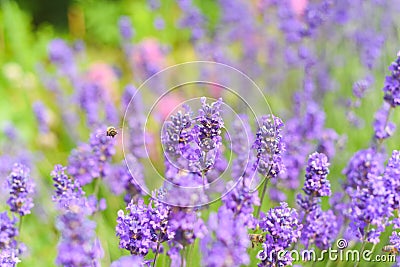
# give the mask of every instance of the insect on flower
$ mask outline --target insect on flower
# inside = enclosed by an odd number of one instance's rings
[[[115,127],[111,126],[109,126],[108,128],[107,126],[106,135],[114,138],[118,133],[117,129]]]
[[[261,234],[249,234],[249,237],[252,244],[252,248],[253,248],[257,245],[262,243],[265,242],[265,237]]]
[[[395,246],[391,245],[387,245],[383,247],[382,250],[384,252],[386,252],[392,255],[396,255],[399,254],[399,251]]]

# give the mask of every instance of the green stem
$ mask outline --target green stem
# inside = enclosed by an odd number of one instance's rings
[[[188,255],[186,261],[187,259],[187,266],[191,266],[191,257],[194,246],[195,243],[193,242],[189,247],[188,251]]]
[[[158,240],[157,245],[157,246],[155,255],[152,266],[155,267],[156,261],[159,253],[160,243]]]
[[[260,204],[257,210],[256,217],[257,218],[259,218],[260,213],[264,198],[266,192],[267,186],[269,179],[269,177],[266,177],[263,183],[264,183],[263,188],[261,195]]]
[[[19,225],[18,229],[19,235],[21,235],[22,223],[23,216],[20,216]]]
[[[367,229],[364,234],[363,241],[360,251],[360,255],[362,255],[362,253],[363,253],[367,242],[366,241],[367,233],[368,233],[370,228],[370,224],[368,224]],[[359,263],[359,261],[355,263],[354,267],[357,267]]]
[[[93,194],[97,197],[99,190],[102,176],[101,178],[101,176],[97,178],[95,185],[94,192]]]

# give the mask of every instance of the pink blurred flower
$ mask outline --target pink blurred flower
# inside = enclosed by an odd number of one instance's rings
[[[306,9],[308,2],[308,0],[290,0],[292,8],[293,8],[293,12],[299,17],[303,15],[305,9]]]
[[[86,79],[91,82],[98,84],[104,91],[105,89],[106,94],[113,99],[116,99],[117,93],[117,78],[116,74],[110,65],[107,64],[102,62],[97,62],[92,64],[91,65],[87,73]]]

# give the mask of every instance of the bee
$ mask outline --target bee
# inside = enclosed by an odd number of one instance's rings
[[[108,128],[107,126],[106,135],[114,138],[118,133],[117,129],[115,127],[111,126],[109,126]]]
[[[395,246],[391,245],[387,245],[383,247],[382,250],[384,252],[386,252],[390,254],[395,255],[399,253],[399,251]]]
[[[256,247],[254,246],[260,244],[264,242],[265,242],[265,237],[261,234],[249,234],[249,237],[252,244],[252,248]]]

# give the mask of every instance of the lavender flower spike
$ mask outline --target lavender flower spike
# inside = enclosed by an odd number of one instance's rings
[[[329,196],[331,195],[330,182],[326,179],[329,172],[328,166],[329,166],[328,160],[325,154],[315,152],[310,156],[308,160],[308,164],[306,170],[306,178],[303,189],[306,194],[316,196],[316,197]]]
[[[10,189],[10,196],[7,203],[10,207],[10,211],[17,213],[21,216],[24,216],[31,213],[30,209],[31,210],[34,205],[31,195],[33,193],[34,187],[33,183],[29,178],[30,172],[29,168],[22,164],[17,163],[13,167],[12,171],[8,178],[8,185]]]
[[[266,215],[262,214],[259,224],[261,229],[266,232],[265,241],[263,245],[263,249],[257,256],[261,261],[258,265],[259,267],[266,266],[283,266],[290,265],[292,262],[290,255],[284,255],[284,257],[278,258],[278,252],[287,248],[293,243],[297,241],[300,237],[303,226],[299,221],[298,214],[296,210],[292,208],[289,208],[287,203],[281,201],[280,206],[269,210],[269,211]]]
[[[384,92],[384,100],[392,106],[390,107],[395,107],[400,105],[400,50],[397,55],[398,58],[390,65],[389,70],[390,71],[392,72],[390,76],[386,76],[386,78],[383,90]]]
[[[274,178],[281,172],[285,169],[284,164],[283,166],[281,155],[285,150],[285,146],[282,140],[281,130],[284,125],[281,119],[277,117],[263,116],[261,119],[261,125],[257,132],[255,141],[252,147],[256,149],[258,159],[257,164],[257,169],[259,173],[265,177]]]

